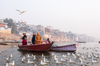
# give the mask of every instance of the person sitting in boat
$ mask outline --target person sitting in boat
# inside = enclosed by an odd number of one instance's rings
[[[27,45],[27,38],[25,37],[22,42],[22,45]]]
[[[35,44],[35,35],[36,37],[35,32],[33,32],[32,43],[33,44]]]
[[[23,40],[26,38],[27,38],[26,33],[23,33],[22,41]]]
[[[47,37],[47,42],[45,43],[50,43],[49,37],[48,39]]]
[[[39,34],[38,32],[37,35],[35,37],[35,44],[41,44],[42,38]]]

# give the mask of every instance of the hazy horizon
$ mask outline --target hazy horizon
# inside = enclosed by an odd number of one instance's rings
[[[99,32],[100,26],[99,27],[100,23],[100,3],[99,5],[100,1],[98,0],[0,0],[0,9],[1,7],[0,14],[0,19],[11,18],[15,20],[15,21],[19,21],[22,20],[27,22],[27,24],[39,25],[40,24],[44,26],[51,26],[55,29],[60,29],[60,31],[64,31],[66,32],[70,31],[74,33],[83,34],[87,34],[88,36],[92,36],[96,38],[100,38],[100,30]],[[20,16],[18,11],[15,10],[18,9],[22,11],[27,11],[23,14],[21,15]]]

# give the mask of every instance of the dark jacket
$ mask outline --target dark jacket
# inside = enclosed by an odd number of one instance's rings
[[[22,37],[23,40],[28,37],[25,35]]]
[[[33,35],[32,40],[32,44],[35,44],[35,35]]]

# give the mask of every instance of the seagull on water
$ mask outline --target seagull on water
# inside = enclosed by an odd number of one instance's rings
[[[23,13],[27,11],[21,11],[17,9],[15,10],[21,13],[19,15],[23,14]]]
[[[8,57],[12,58],[12,54]]]
[[[31,62],[29,58],[28,60],[28,64],[33,64],[34,62],[32,60]]]
[[[43,53],[42,56],[43,57],[44,57]]]
[[[65,55],[61,55],[64,57],[62,58],[66,58],[68,56]]]
[[[25,60],[25,56],[23,56],[23,60]]]
[[[22,62],[25,63],[24,58],[22,58]]]
[[[7,58],[7,62],[9,63],[9,58]]]
[[[41,60],[41,65],[46,65],[48,63],[46,63]]]
[[[64,62],[67,60],[61,58],[61,61]]]
[[[36,60],[36,56],[34,54],[33,59],[34,60]]]
[[[76,63],[70,59],[69,61],[70,65],[72,63]]]
[[[9,66],[7,62],[6,65],[7,66]]]
[[[28,58],[30,58],[31,57],[28,53]]]
[[[56,59],[56,63],[60,64],[63,63],[57,60],[59,59]]]
[[[14,66],[15,65],[15,61],[13,59],[12,63],[9,63],[9,66]]]
[[[46,58],[45,60],[45,55],[44,57],[44,62],[50,63],[49,62]]]

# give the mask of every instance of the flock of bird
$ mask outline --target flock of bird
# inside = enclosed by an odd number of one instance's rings
[[[93,47],[79,47],[81,48],[78,48],[82,50],[82,52],[78,52],[74,53],[66,52],[66,54],[62,54],[53,52],[52,51],[50,59],[47,59],[48,56],[45,56],[43,53],[40,57],[42,58],[37,58],[37,56],[32,54],[31,55],[27,54],[26,56],[21,57],[20,63],[21,62],[27,64],[34,64],[34,66],[40,66],[34,62],[38,60],[40,60],[38,62],[41,66],[51,64],[49,63],[54,64],[61,64],[66,63],[62,66],[68,66],[72,65],[76,66],[74,65],[79,66],[91,66],[91,64],[94,65],[92,64],[99,63],[100,61],[100,48],[97,46],[100,46],[100,45],[96,45]],[[8,58],[7,56],[6,63],[5,62],[6,66],[15,66],[15,62],[18,63],[14,60],[10,60],[10,58],[13,58],[13,54],[10,54]],[[0,51],[0,55],[1,54],[4,52]]]

